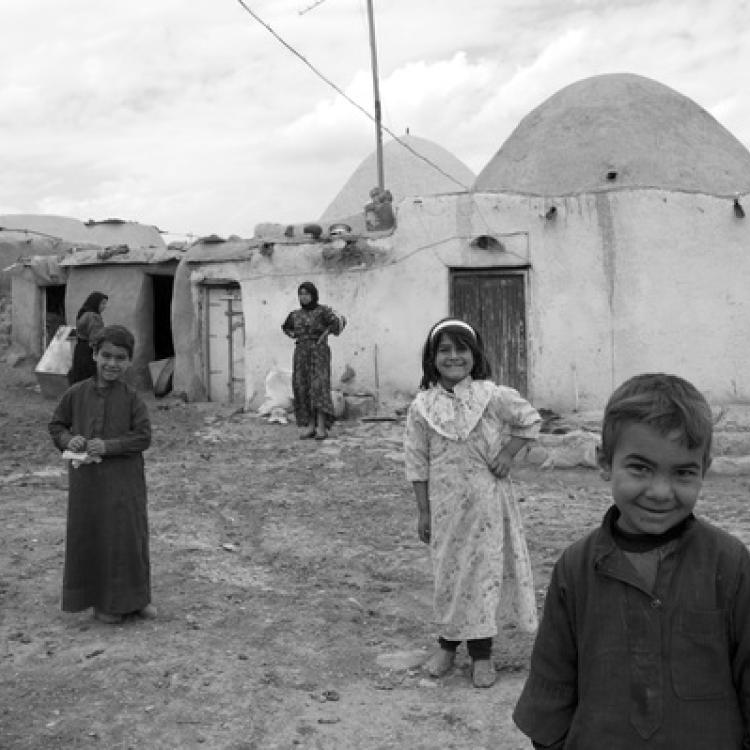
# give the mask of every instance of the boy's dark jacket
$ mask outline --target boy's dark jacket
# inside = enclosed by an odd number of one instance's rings
[[[738,539],[702,520],[694,518],[660,564],[653,593],[649,592],[613,538],[609,526],[618,509],[611,507],[599,528],[567,549],[555,566],[546,599],[543,618],[532,655],[530,674],[514,712],[514,721],[535,743],[573,750],[632,750],[662,748],[673,750],[737,750],[750,747],[747,732],[750,716],[750,554]]]

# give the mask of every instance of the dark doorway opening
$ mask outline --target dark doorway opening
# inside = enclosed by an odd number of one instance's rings
[[[174,356],[174,348],[171,323],[171,308],[174,284],[174,278],[170,276],[161,276],[153,275],[152,279],[153,299],[153,326],[154,360],[166,359]]]
[[[66,324],[65,307],[65,297],[66,285],[45,286],[44,291],[44,339],[42,342],[42,351],[44,352],[59,327]]]

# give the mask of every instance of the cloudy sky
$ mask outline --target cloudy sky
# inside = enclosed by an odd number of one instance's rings
[[[361,161],[375,149],[375,125],[287,50],[236,0],[3,0],[0,70],[0,213],[48,213],[87,219],[122,218],[156,225],[171,234],[251,235],[257,222],[303,222],[318,218]],[[694,99],[750,148],[750,0],[374,0],[383,123],[396,134],[410,133],[438,142],[478,173],[525,114],[561,88],[584,77],[611,72],[629,72],[648,76]],[[244,0],[247,6],[320,71],[366,109],[373,110],[366,0]]]

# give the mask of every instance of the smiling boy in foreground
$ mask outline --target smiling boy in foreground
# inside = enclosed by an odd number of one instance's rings
[[[536,747],[572,750],[635,750],[658,747],[673,750],[739,750],[747,747],[750,710],[750,554],[739,540],[692,514],[711,460],[712,418],[708,404],[692,384],[674,375],[646,374],[630,378],[613,393],[605,409],[598,460],[605,479],[611,482],[614,505],[607,511],[600,527],[565,550],[555,567],[547,593],[543,617],[531,657],[530,673],[514,713],[514,720]]]

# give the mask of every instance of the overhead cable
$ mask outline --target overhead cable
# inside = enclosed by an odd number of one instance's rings
[[[320,71],[303,55],[288,43],[268,24],[262,19],[242,0],[237,0],[244,10],[249,14],[289,51],[299,59],[316,75],[347,101],[372,121],[376,122],[375,117],[368,111],[350,97],[336,84]],[[417,151],[410,145],[404,142],[387,127],[381,124],[381,128],[403,147],[468,192],[469,187],[426,157]]]

